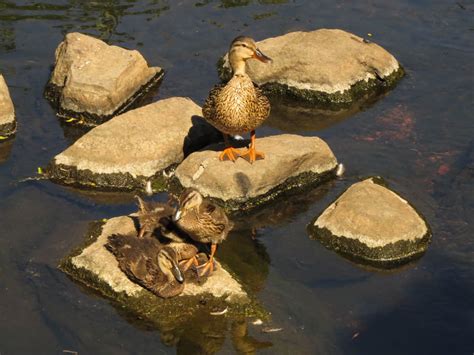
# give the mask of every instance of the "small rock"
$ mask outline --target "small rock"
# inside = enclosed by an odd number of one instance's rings
[[[99,39],[79,33],[69,33],[56,50],[55,67],[47,87],[46,96],[59,106],[58,115],[68,120],[74,117],[79,120],[75,122],[93,126],[103,122],[111,117],[123,112],[152,86],[156,84],[163,75],[163,70],[158,67],[149,67],[146,61],[138,51],[109,45]]]
[[[0,73],[0,135],[4,138],[13,135],[16,131],[16,124],[14,108],[13,103],[11,99],[7,85],[2,75]]]
[[[235,316],[235,312],[249,311],[254,305],[238,281],[219,263],[210,277],[202,284],[186,283],[182,293],[170,299],[161,299],[132,281],[121,271],[114,255],[105,248],[109,235],[116,234],[136,235],[137,231],[132,216],[122,216],[109,219],[102,225],[97,225],[87,235],[86,246],[81,247],[65,258],[61,263],[60,268],[74,279],[118,302],[125,308],[137,313],[142,317],[162,323],[179,318],[186,321],[191,313],[197,310],[196,306],[201,300],[205,300],[205,304],[209,311],[217,309],[221,310],[228,309],[228,313]]]
[[[431,238],[430,229],[422,217],[411,207],[409,203],[394,192],[378,183],[374,177],[353,185],[325,210],[309,228],[311,234],[329,248],[337,251],[351,259],[378,267],[390,267],[399,265],[422,255],[426,250]]]
[[[358,99],[364,97],[367,93],[390,87],[404,74],[400,65],[393,56],[381,47],[374,43],[364,43],[363,38],[339,29],[320,29],[309,32],[292,32],[279,37],[269,38],[257,43],[260,50],[273,59],[273,63],[269,65],[254,61],[247,61],[247,72],[254,82],[262,87],[268,93],[282,95],[318,105],[334,108],[348,107]],[[218,63],[219,73],[222,80],[229,80],[231,72],[226,54]]]
[[[153,192],[163,190],[167,180],[165,170],[171,168],[179,163],[190,153],[220,139],[221,135],[201,118],[201,108],[188,98],[175,97],[159,101],[123,114],[93,129],[79,139],[74,144],[54,158],[50,163],[47,170],[48,175],[52,180],[65,184],[105,190],[144,190],[150,180]]]
[[[200,191],[204,196],[213,198],[218,200],[231,210],[250,208],[275,197],[285,191],[306,185],[314,184],[334,175],[337,164],[337,160],[326,143],[317,137],[305,137],[287,134],[256,139],[257,150],[265,152],[265,159],[256,161],[252,164],[242,158],[237,159],[236,163],[229,161],[219,161],[218,156],[218,151],[223,149],[223,146],[217,146],[209,147],[202,151],[196,152],[187,157],[178,167],[175,172],[175,176],[181,186],[185,188],[192,187]]]

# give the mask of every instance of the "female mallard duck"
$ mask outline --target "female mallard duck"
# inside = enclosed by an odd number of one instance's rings
[[[213,258],[216,251],[217,245],[227,238],[229,231],[233,228],[233,224],[228,218],[223,209],[204,199],[202,195],[197,191],[193,189],[187,189],[181,195],[179,199],[179,206],[174,215],[173,219],[177,226],[187,234],[192,239],[201,243],[211,243],[211,253],[208,261],[204,264],[198,267],[198,274],[202,275],[213,271],[214,267],[214,262]]]
[[[180,260],[187,260],[195,257],[198,251],[194,245],[186,243],[172,243],[165,245],[162,244],[155,238],[144,237],[140,239],[133,236],[118,234],[110,235],[106,248],[114,254],[119,264],[120,269],[132,280],[160,297],[167,298],[175,296],[181,293],[184,288],[184,276],[182,271],[179,266]]]
[[[271,60],[258,49],[254,40],[250,37],[240,36],[232,41],[228,56],[231,67],[234,75],[228,83],[215,86],[211,91],[202,109],[205,120],[222,132],[225,140],[226,148],[219,156],[220,161],[227,158],[234,162],[238,156],[247,157],[252,164],[258,158],[264,159],[264,154],[255,150],[255,130],[270,115],[270,102],[253,83],[250,77],[246,74],[245,63],[248,59],[254,58],[268,64]],[[232,147],[229,142],[228,135],[238,135],[251,131],[251,141],[249,149],[243,153]]]

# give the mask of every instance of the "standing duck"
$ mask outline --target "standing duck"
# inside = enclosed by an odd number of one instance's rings
[[[173,219],[177,226],[187,234],[192,239],[197,242],[204,243],[211,243],[211,253],[208,261],[204,264],[198,267],[198,274],[201,276],[212,272],[214,268],[214,255],[217,249],[217,245],[227,238],[229,231],[233,228],[233,224],[228,218],[223,209],[204,199],[202,195],[197,190],[191,189],[187,189],[181,195],[179,199],[179,206],[174,215]]]
[[[232,41],[228,56],[233,73],[231,80],[226,84],[217,85],[210,91],[209,95],[202,108],[204,119],[223,133],[226,146],[225,150],[219,155],[219,160],[229,159],[234,162],[237,157],[247,157],[252,164],[257,159],[264,159],[264,153],[257,151],[255,147],[255,129],[263,123],[270,113],[270,104],[268,98],[255,86],[250,78],[246,73],[245,64],[248,59],[256,59],[264,63],[272,62],[270,58],[265,55],[258,49],[254,40],[250,37],[240,36]],[[239,135],[251,131],[251,141],[249,149],[243,153],[231,146],[229,142],[229,135]]]
[[[184,275],[179,266],[179,261],[186,260],[195,257],[197,253],[197,249],[194,245],[185,243],[172,243],[164,245],[159,242],[156,238],[144,237],[139,239],[134,236],[116,234],[110,236],[106,245],[107,249],[114,254],[119,264],[120,269],[127,275],[130,280],[139,284],[153,293],[161,297],[166,298],[172,297],[181,293],[184,288]]]

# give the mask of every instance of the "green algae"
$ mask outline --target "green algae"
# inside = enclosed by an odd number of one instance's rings
[[[329,93],[321,91],[304,89],[300,89],[283,84],[272,82],[265,83],[259,86],[262,91],[267,95],[273,98],[281,98],[293,101],[300,104],[315,106],[321,109],[333,110],[334,111],[350,108],[355,102],[364,98],[369,99],[380,95],[394,88],[397,83],[405,74],[403,67],[399,65],[399,68],[386,77],[381,77],[375,73],[375,78],[359,81],[351,85],[350,89],[341,92]],[[225,62],[224,57],[220,57],[217,63],[217,67],[218,75],[224,83],[231,78],[231,69],[225,66]]]
[[[72,259],[81,254],[83,250],[95,242],[101,234],[105,221],[95,221],[90,223],[85,240],[60,261],[58,268],[65,273],[75,281],[109,299],[118,310],[130,316],[145,320],[159,329],[179,329],[184,327],[192,317],[210,316],[210,312],[227,308],[227,312],[220,317],[231,320],[235,320],[256,317],[262,319],[268,319],[269,315],[252,296],[245,302],[229,303],[224,297],[216,297],[210,294],[203,294],[196,296],[183,296],[167,299],[160,298],[145,289],[132,296],[122,292],[117,292],[108,284],[99,278],[92,272],[84,268],[75,266]]]
[[[327,248],[336,252],[350,260],[356,263],[371,266],[376,268],[387,269],[398,267],[419,258],[426,252],[427,248],[431,241],[432,235],[431,229],[425,218],[420,214],[412,204],[405,200],[409,206],[413,208],[426,225],[427,231],[422,237],[414,240],[401,240],[394,243],[389,243],[385,246],[372,248],[363,243],[358,240],[332,234],[327,228],[321,228],[314,224],[320,216],[318,216],[307,226],[307,230],[311,238],[318,240]],[[370,178],[374,183],[386,188],[398,195],[396,192],[389,188],[388,182],[382,177],[375,176]],[[335,202],[345,191],[344,190],[330,205]]]
[[[4,136],[4,139],[0,140],[0,143],[14,137],[16,133],[17,125],[16,120],[11,121],[13,122],[9,122],[4,124],[0,124],[0,136]]]

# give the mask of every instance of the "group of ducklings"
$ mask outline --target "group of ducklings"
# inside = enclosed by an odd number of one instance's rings
[[[177,295],[183,291],[185,278],[193,278],[189,271],[193,265],[198,277],[210,274],[214,269],[214,255],[218,244],[224,240],[233,226],[222,209],[204,198],[198,191],[191,189],[185,191],[179,198],[177,209],[170,204],[144,202],[138,197],[138,219],[140,227],[138,236],[118,235],[111,236],[106,246],[116,257],[123,272],[131,279],[159,296],[166,298]],[[252,81],[246,72],[246,61],[252,58],[267,63],[273,61],[258,49],[254,40],[250,37],[239,36],[231,42],[228,58],[234,75],[228,83],[217,85],[212,89],[202,109],[204,119],[223,133],[226,148],[219,155],[220,160],[228,159],[235,162],[238,157],[246,158],[251,163],[258,159],[264,159],[264,153],[257,151],[255,145],[255,129],[263,123],[270,113],[270,104],[268,99]],[[229,136],[240,135],[251,132],[251,141],[247,151],[243,152],[231,146]],[[209,259],[201,265],[198,259],[198,249],[194,243],[211,244]],[[153,234],[156,233],[170,241],[164,245]]]
[[[197,190],[187,189],[180,195],[177,208],[170,203],[146,202],[137,196],[139,210],[137,216],[139,227],[137,235],[131,235],[115,234],[110,236],[106,248],[115,255],[121,270],[133,281],[139,284],[160,297],[167,298],[178,295],[183,291],[185,279],[192,282],[199,281],[201,277],[210,275],[214,269],[214,255],[219,244],[226,239],[229,232],[233,227],[233,223],[229,220],[223,209],[206,200]],[[203,258],[199,251],[200,247],[207,244],[211,245],[209,258],[203,262]]]

